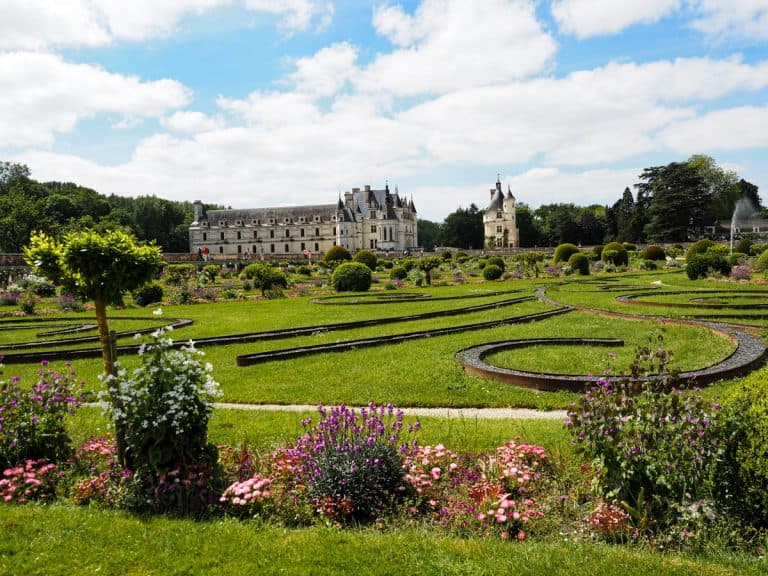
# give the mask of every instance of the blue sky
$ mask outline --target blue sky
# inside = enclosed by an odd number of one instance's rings
[[[4,0],[0,5],[0,159],[27,163],[35,179],[73,181],[107,194],[152,195],[177,200],[200,200],[237,207],[332,203],[342,191],[367,184],[380,188],[387,181],[415,201],[421,217],[439,221],[459,206],[484,205],[498,173],[519,200],[533,206],[555,202],[612,204],[644,168],[705,153],[768,193],[768,0],[429,0],[402,2],[353,0]]]

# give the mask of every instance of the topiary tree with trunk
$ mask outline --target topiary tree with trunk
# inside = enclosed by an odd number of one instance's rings
[[[115,355],[111,344],[107,316],[107,306],[121,303],[123,293],[137,289],[151,280],[162,265],[161,249],[156,245],[139,245],[132,236],[121,231],[115,230],[102,233],[91,230],[69,233],[60,241],[42,232],[32,233],[29,246],[24,248],[24,258],[37,272],[59,285],[64,285],[69,292],[94,303],[105,375],[114,376]],[[124,464],[124,446],[121,430],[116,430],[119,458]],[[110,396],[113,392],[114,379],[107,378]]]

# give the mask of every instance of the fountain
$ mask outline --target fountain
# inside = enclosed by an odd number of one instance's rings
[[[748,220],[751,215],[755,212],[755,207],[752,201],[747,196],[742,196],[736,202],[732,216],[730,228],[730,253],[732,254],[734,250],[734,233],[737,221],[740,219],[743,221]]]

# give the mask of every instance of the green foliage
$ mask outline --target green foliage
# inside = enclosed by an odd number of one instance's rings
[[[590,271],[590,264],[589,259],[586,254],[579,252],[571,255],[568,260],[568,264],[572,270],[576,271],[580,275],[589,275]]]
[[[220,395],[218,384],[211,376],[212,367],[201,360],[202,353],[190,344],[174,350],[172,341],[159,329],[141,351],[141,365],[136,369],[129,371],[119,366],[115,381],[112,405],[105,406],[112,412],[115,423],[125,429],[126,459],[132,471],[169,471],[184,465],[200,461],[207,451],[207,428],[212,409],[212,401]]]
[[[506,270],[506,265],[502,257],[498,256],[490,256],[486,261],[486,265],[494,265],[500,268],[502,272]]]
[[[221,268],[215,264],[206,264],[202,269],[199,276],[202,281],[206,283],[214,283],[221,272]]]
[[[686,275],[691,280],[702,278],[715,274],[726,276],[730,275],[731,270],[731,266],[728,259],[713,253],[694,254],[687,262],[686,267]]]
[[[377,266],[378,258],[372,251],[368,250],[359,250],[354,256],[353,261],[361,263],[367,266],[371,271],[375,271]]]
[[[440,258],[432,256],[428,257],[423,257],[418,260],[418,266],[420,270],[424,272],[425,278],[428,285],[432,284],[431,283],[432,277],[432,271],[440,266],[441,262]]]
[[[364,264],[357,262],[346,262],[339,265],[334,271],[331,280],[335,290],[339,292],[348,291],[367,291],[370,287],[372,279],[371,269]]]
[[[768,382],[762,377],[745,382],[726,402],[726,421],[728,442],[726,455],[722,462],[719,476],[719,494],[738,515],[751,525],[763,528],[768,527]]]
[[[713,406],[700,396],[680,391],[682,383],[674,372],[669,370],[671,354],[662,348],[662,338],[650,338],[649,345],[638,347],[629,375],[601,379],[591,386],[568,413],[568,424],[581,450],[595,461],[600,470],[599,482],[602,494],[609,499],[622,504],[632,517],[636,527],[643,529],[666,525],[672,522],[679,507],[710,497],[716,464],[724,450],[722,418],[718,405]],[[646,380],[648,374],[658,374],[658,380]]]
[[[402,266],[394,266],[390,272],[390,278],[395,279],[404,280],[408,275],[408,271]]]
[[[629,260],[627,251],[621,243],[615,242],[606,244],[601,253],[601,259],[605,264],[610,263],[616,266],[627,266]]]
[[[637,262],[637,267],[642,270],[647,270],[649,271],[658,269],[657,261],[651,260],[642,259]]]
[[[710,247],[717,245],[714,241],[707,239],[703,239],[696,242],[689,247],[687,251],[685,256],[686,260],[690,260],[694,255],[704,253],[708,251]]]
[[[593,247],[592,253],[593,251],[594,259],[597,260],[601,260],[602,253],[604,248],[604,245],[598,244]]]
[[[67,369],[62,373],[47,367],[48,363],[44,361],[35,384],[31,387],[21,387],[16,380],[0,382],[0,470],[21,464],[26,460],[44,459],[53,462],[64,461],[71,453],[71,441],[65,425],[65,416],[74,414],[77,408],[85,398],[82,382],[77,382],[74,371]]]
[[[483,276],[485,280],[490,281],[499,279],[502,276],[503,272],[501,268],[494,264],[487,264],[483,269]]]
[[[744,263],[748,262],[749,258],[747,254],[738,252],[735,252],[728,256],[728,261],[731,266],[735,266],[744,264]]]
[[[414,258],[406,258],[399,264],[408,272],[409,272],[413,269],[418,266],[418,261]]]
[[[349,261],[353,258],[350,253],[346,248],[337,245],[330,248],[325,254],[323,260],[325,262],[332,265],[336,265],[341,262],[345,261]]]
[[[720,244],[715,245],[711,246],[707,249],[707,253],[715,254],[721,257],[726,257],[730,254],[730,250],[728,245]]]
[[[753,256],[759,256],[768,249],[768,244],[753,244],[750,248],[749,254]]]
[[[629,242],[623,242],[622,245],[627,251],[635,251],[638,249],[637,248],[636,244]]]
[[[755,270],[762,272],[768,270],[768,248],[757,257],[755,265]]]
[[[749,254],[751,248],[754,244],[754,242],[748,238],[741,238],[736,244],[734,248],[734,252],[744,253],[745,254]]]
[[[564,243],[557,246],[554,253],[553,259],[554,263],[567,262],[573,253],[574,254],[580,252],[580,249],[575,245],[571,243]]]
[[[663,247],[656,245],[652,245],[647,247],[642,254],[642,258],[646,260],[657,261],[666,261],[666,253]]]
[[[193,264],[169,264],[163,267],[163,278],[166,284],[176,286],[185,284],[193,278],[197,270]]]
[[[139,306],[146,306],[157,303],[162,302],[164,294],[163,287],[157,282],[151,282],[133,291],[132,295],[134,303]]]
[[[37,296],[29,292],[24,292],[18,300],[18,304],[22,312],[26,315],[31,315],[35,314],[36,308],[39,300]]]
[[[446,249],[441,253],[440,258],[444,261],[449,261],[451,260],[453,256],[450,249]]]
[[[286,288],[288,283],[286,274],[281,269],[274,267],[270,262],[255,262],[245,267],[241,274],[241,278],[253,281],[253,286],[261,289],[262,295],[266,297],[268,292],[279,287]]]
[[[513,257],[513,261],[522,263],[525,267],[535,267],[538,262],[543,262],[545,258],[545,254],[542,252],[522,252],[514,255]]]
[[[296,273],[308,277],[312,275],[312,270],[310,266],[306,265],[301,265],[296,269]]]
[[[56,292],[56,287],[52,282],[45,278],[32,274],[28,274],[20,281],[20,286],[31,293],[42,298],[55,296]]]

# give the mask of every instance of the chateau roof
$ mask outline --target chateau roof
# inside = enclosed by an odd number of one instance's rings
[[[228,225],[233,225],[238,220],[249,223],[253,220],[263,220],[274,219],[276,223],[282,223],[288,217],[293,224],[302,216],[309,222],[313,221],[315,216],[320,216],[324,220],[330,220],[337,212],[337,204],[323,204],[317,205],[240,209],[228,209],[208,210],[204,217],[210,222],[226,221]]]

